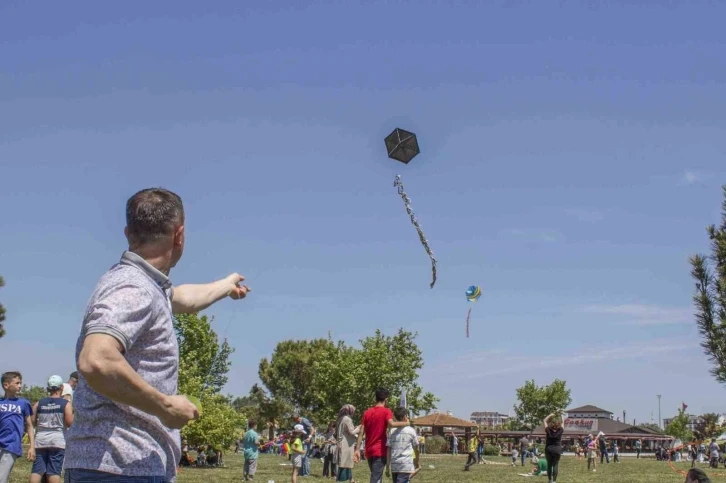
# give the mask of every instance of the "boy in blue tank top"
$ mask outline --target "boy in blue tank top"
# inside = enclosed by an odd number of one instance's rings
[[[32,418],[32,409],[30,403],[25,399],[16,397],[22,387],[22,375],[18,372],[7,372],[1,375],[0,382],[4,390],[4,397],[0,399],[0,483],[8,483],[10,474],[16,459],[22,455],[22,439],[24,432],[28,433],[30,445],[27,458],[31,461],[35,459],[34,439]]]
[[[42,476],[46,475],[48,483],[61,483],[61,476],[66,446],[65,437],[65,431],[73,422],[73,414],[71,402],[63,397],[63,379],[57,375],[49,377],[47,388],[49,396],[38,401],[33,407],[33,421],[36,425],[36,435],[35,440],[36,456],[31,472],[30,483],[40,483]]]

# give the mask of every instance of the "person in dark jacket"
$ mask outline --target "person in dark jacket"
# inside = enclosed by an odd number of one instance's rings
[[[556,483],[558,472],[558,466],[563,450],[562,441],[563,429],[560,421],[554,412],[544,419],[545,432],[546,436],[545,453],[545,457],[547,461],[547,474],[549,482]]]

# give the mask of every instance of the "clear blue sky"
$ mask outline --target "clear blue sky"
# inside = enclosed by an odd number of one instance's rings
[[[124,251],[124,202],[136,190],[158,184],[178,192],[186,202],[188,247],[172,278],[175,283],[210,281],[236,270],[247,275],[255,292],[244,304],[224,301],[207,312],[236,349],[228,391],[243,395],[256,380],[257,364],[281,339],[332,336],[354,342],[380,328],[390,333],[400,326],[417,331],[426,362],[420,381],[442,398],[441,409],[466,417],[472,410],[508,410],[525,378],[544,384],[556,377],[568,380],[575,404],[592,403],[643,421],[657,409],[656,394],[663,394],[663,417],[671,415],[684,399],[693,411],[724,410],[723,388],[711,380],[692,317],[688,255],[707,249],[705,225],[719,221],[720,184],[726,181],[724,29],[726,6],[717,2],[474,2],[396,2],[296,2],[77,2],[69,3],[4,1],[0,6],[0,272],[8,282],[0,297],[8,309],[7,335],[0,343],[1,369],[22,369],[28,383],[40,383],[54,371],[66,376],[73,368],[73,348],[87,300],[97,279]],[[391,183],[399,172],[441,266],[436,289],[429,290],[430,265]],[[387,158],[382,139],[396,125],[417,132],[423,153],[406,167]],[[471,339],[465,339],[466,286],[479,283],[485,294],[473,310]]]

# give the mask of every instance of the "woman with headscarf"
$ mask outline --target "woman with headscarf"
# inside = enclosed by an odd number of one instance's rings
[[[562,441],[563,429],[559,419],[554,412],[544,419],[545,432],[546,436],[545,455],[547,463],[547,474],[549,482],[556,483],[558,472],[558,466],[563,450]]]
[[[337,468],[338,466],[337,482],[343,482],[348,481],[354,483],[352,471],[354,465],[353,456],[355,446],[360,427],[356,428],[353,423],[352,417],[355,413],[356,409],[353,405],[347,404],[340,409],[336,425],[335,435],[337,444]]]

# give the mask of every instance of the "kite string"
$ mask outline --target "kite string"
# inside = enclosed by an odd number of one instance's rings
[[[399,194],[404,202],[406,210],[411,220],[411,222],[417,231],[420,241],[431,260],[432,268],[432,281],[429,288],[433,288],[437,279],[437,261],[434,256],[433,252],[413,211],[410,205],[411,201],[410,199],[404,190],[400,175],[396,175],[394,182],[394,187],[396,187]]]
[[[466,335],[468,339],[469,337],[469,326],[471,310],[473,309],[469,308],[467,313],[466,322]]]

